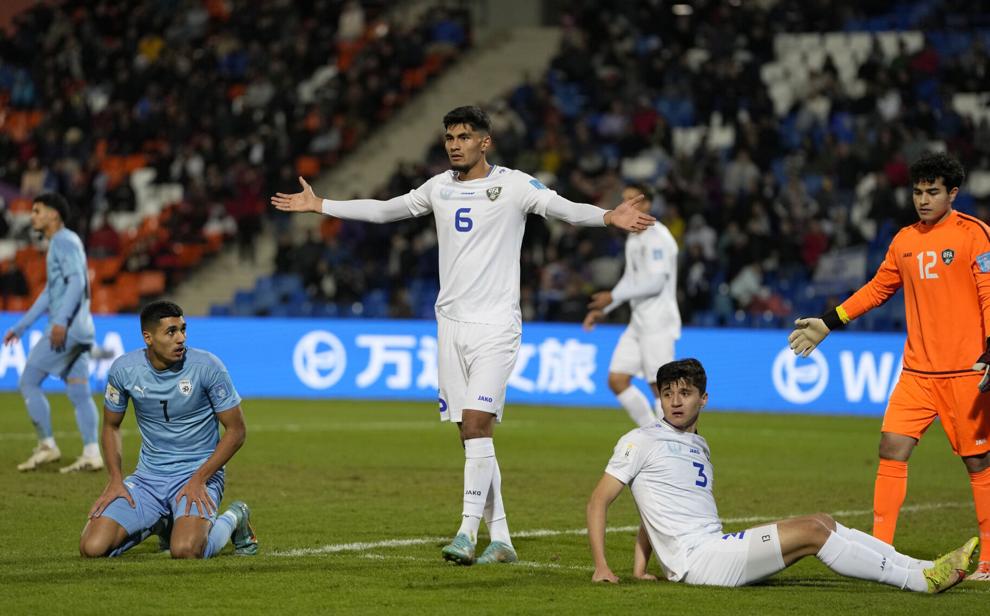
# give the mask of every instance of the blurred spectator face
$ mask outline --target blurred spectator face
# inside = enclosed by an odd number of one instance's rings
[[[952,203],[958,192],[958,186],[950,191],[946,189],[943,178],[939,177],[933,182],[922,181],[915,184],[913,188],[913,202],[920,220],[926,224],[934,224],[940,221],[949,213]]]
[[[452,170],[466,172],[475,166],[484,156],[486,151],[491,144],[491,139],[490,135],[478,132],[469,125],[465,124],[451,125],[445,132],[444,143]]]

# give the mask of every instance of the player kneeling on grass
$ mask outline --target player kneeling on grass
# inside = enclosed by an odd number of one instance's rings
[[[216,513],[224,491],[224,466],[244,443],[246,430],[239,397],[222,362],[210,353],[186,347],[186,325],[181,307],[169,301],[155,301],[141,311],[141,327],[147,347],[118,357],[109,370],[104,406],[104,418],[101,441],[110,482],[94,504],[80,541],[80,553],[87,557],[117,556],[156,533],[175,558],[208,558],[217,554],[231,538],[237,555],[254,555],[259,547],[249,520],[249,508],[238,500],[221,516]],[[121,425],[129,399],[133,403],[142,441],[136,472],[124,479],[121,470]],[[222,438],[219,432],[219,423],[225,426]]]
[[[696,431],[699,415],[707,401],[705,368],[695,359],[687,359],[664,364],[657,373],[663,418],[651,426],[635,429],[620,438],[603,476],[588,502],[587,517],[589,540],[595,566],[592,581],[618,583],[605,558],[605,530],[607,509],[628,483],[642,519],[634,552],[634,576],[641,579],[656,579],[646,571],[649,557],[654,549],[668,579],[692,584],[734,587],[752,583],[785,569],[805,556],[814,555],[839,575],[875,581],[918,592],[941,592],[962,581],[979,540],[974,537],[959,548],[933,561],[922,561],[899,553],[890,545],[858,530],[846,528],[824,513],[790,519],[724,535],[712,493],[713,473],[708,444]]]

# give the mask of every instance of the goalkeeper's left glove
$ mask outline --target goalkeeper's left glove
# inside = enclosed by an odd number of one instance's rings
[[[990,391],[990,337],[988,337],[986,343],[986,350],[981,354],[972,367],[972,369],[984,373],[978,386],[981,392],[985,392]]]

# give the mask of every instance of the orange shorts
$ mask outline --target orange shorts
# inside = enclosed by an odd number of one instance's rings
[[[935,418],[939,417],[954,453],[960,456],[980,455],[990,450],[990,393],[980,394],[978,387],[980,373],[948,378],[930,378],[903,372],[889,399],[881,430],[920,439]]]

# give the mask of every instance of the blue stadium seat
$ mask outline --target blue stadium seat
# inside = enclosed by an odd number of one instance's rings
[[[214,304],[210,306],[209,312],[209,316],[214,317],[224,317],[231,316],[231,309],[229,305],[225,304]]]

